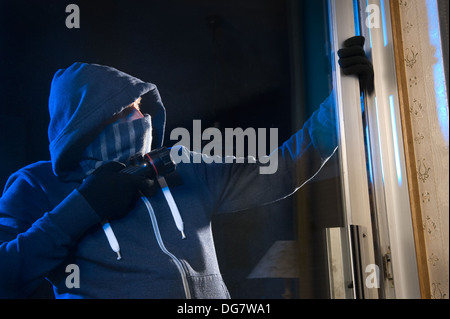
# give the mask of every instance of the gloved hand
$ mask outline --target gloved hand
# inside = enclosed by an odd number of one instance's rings
[[[139,190],[143,193],[147,193],[154,188],[154,182],[147,178],[119,172],[126,166],[118,162],[109,162],[96,170],[84,180],[78,190],[99,216],[103,220],[107,219],[111,220],[123,217],[134,207],[139,197]]]
[[[345,75],[357,75],[359,79],[361,92],[365,90],[368,94],[372,94],[374,91],[374,74],[373,65],[366,55],[364,49],[365,38],[362,36],[355,36],[344,41],[343,48],[338,51],[339,63]]]

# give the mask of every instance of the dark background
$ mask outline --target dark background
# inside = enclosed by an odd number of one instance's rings
[[[176,127],[184,127],[191,131],[193,119],[202,119],[202,129],[212,126],[223,128],[228,127],[279,128],[279,144],[297,130],[330,92],[328,73],[329,69],[323,1],[281,0],[189,0],[139,1],[48,1],[0,1],[0,188],[4,185],[9,175],[21,167],[39,160],[49,160],[47,132],[49,117],[47,105],[51,79],[58,69],[67,67],[76,61],[109,65],[143,80],[157,85],[167,112],[166,145],[170,147],[169,134]],[[246,276],[275,240],[297,238],[297,216],[291,199],[252,212],[219,216],[214,222],[217,248],[222,271],[232,296],[236,298],[278,298],[284,290],[283,280],[246,280]],[[67,14],[64,9],[71,2],[80,7],[80,29],[67,29],[65,23]],[[322,291],[318,291],[318,296],[327,295]]]

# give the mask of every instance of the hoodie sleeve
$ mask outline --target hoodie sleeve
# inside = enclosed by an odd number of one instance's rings
[[[25,298],[40,285],[48,273],[57,267],[67,257],[69,250],[80,236],[92,225],[99,222],[99,218],[80,194],[75,190],[58,205],[52,209],[45,193],[38,183],[26,172],[20,171],[10,177],[4,192],[0,200],[0,298]]]
[[[320,107],[308,120],[301,129],[275,151],[271,153],[269,163],[274,162],[270,165],[276,165],[275,173],[271,174],[262,174],[260,168],[268,165],[260,163],[234,163],[230,164],[222,163],[216,163],[196,166],[197,174],[205,180],[211,196],[215,202],[215,212],[234,212],[249,209],[278,201],[292,194],[316,175],[337,149],[337,142],[335,108],[332,94],[322,103]]]

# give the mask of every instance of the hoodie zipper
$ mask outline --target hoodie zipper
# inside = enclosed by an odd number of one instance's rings
[[[159,246],[163,253],[167,255],[173,261],[177,268],[181,276],[182,281],[186,298],[187,299],[191,299],[191,295],[188,281],[186,272],[183,266],[181,261],[166,248],[162,239],[157,221],[154,211],[148,199],[144,196],[141,197],[148,211],[150,218],[152,222],[154,233],[157,240]]]

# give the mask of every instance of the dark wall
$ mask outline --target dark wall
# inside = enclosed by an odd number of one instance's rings
[[[4,184],[6,177],[15,170],[29,163],[49,158],[46,130],[49,119],[47,104],[51,79],[57,69],[67,67],[76,61],[104,64],[112,66],[158,86],[168,114],[166,142],[170,145],[169,134],[174,127],[192,128],[192,119],[201,119],[204,128],[214,125],[221,127],[280,127],[280,140],[291,132],[285,121],[290,109],[290,79],[286,5],[285,1],[257,0],[228,0],[102,1],[75,1],[79,7],[81,21],[79,29],[68,29],[65,24],[67,5],[73,1],[6,1],[0,0],[0,115],[1,121],[0,164],[0,185]]]

